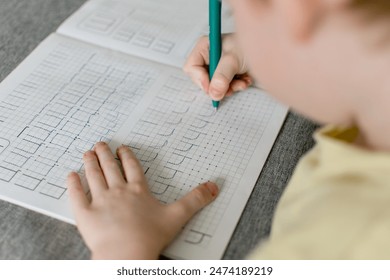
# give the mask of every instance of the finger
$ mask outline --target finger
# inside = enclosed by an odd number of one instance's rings
[[[183,69],[186,72],[191,69],[192,66],[205,66],[209,64],[209,40],[207,36],[202,36],[199,40],[189,55]]]
[[[79,175],[77,173],[73,172],[68,175],[67,180],[68,192],[71,202],[71,206],[76,216],[79,211],[79,210],[87,208],[89,204],[89,202],[85,193],[84,192]]]
[[[222,100],[228,91],[230,86],[230,84],[239,70],[238,61],[234,56],[230,55],[223,55],[220,60],[212,79],[209,88],[209,94],[214,100],[218,101]]]
[[[240,75],[239,78],[239,79],[243,80],[248,84],[246,85],[251,86],[253,84],[253,80],[252,77],[247,74],[242,74],[244,75]]]
[[[120,158],[127,182],[132,183],[140,183],[144,186],[145,180],[144,171],[141,165],[138,160],[134,154],[129,148],[125,146],[122,146],[118,148],[117,153],[119,158]]]
[[[104,174],[105,179],[109,187],[116,187],[121,186],[125,183],[125,179],[124,179],[119,166],[115,158],[108,145],[104,142],[100,142],[95,145],[95,152],[99,160],[100,166]]]
[[[218,196],[219,190],[216,184],[209,182],[200,185],[187,194],[182,198],[174,203],[168,206],[172,216],[174,217],[177,222],[177,226],[180,227],[184,226],[191,218],[193,215],[213,201]]]
[[[202,90],[207,94],[208,94],[210,82],[209,80],[209,76],[208,69],[202,66],[193,66],[190,71],[186,73],[191,77],[191,80]]]
[[[203,36],[198,42],[188,57],[186,62],[183,68],[184,72],[190,76],[194,83],[198,85],[203,91],[208,92],[209,78],[208,70],[207,66],[209,63],[209,42],[208,37]]]
[[[104,177],[99,164],[98,159],[94,151],[89,151],[84,154],[83,159],[85,166],[86,177],[93,197],[96,196],[100,195],[103,191],[107,190],[107,184]]]
[[[225,96],[226,97],[232,96],[234,93],[233,89],[230,87],[228,91]]]
[[[242,91],[248,88],[248,86],[249,86],[247,82],[243,80],[233,80],[230,86],[233,92]]]

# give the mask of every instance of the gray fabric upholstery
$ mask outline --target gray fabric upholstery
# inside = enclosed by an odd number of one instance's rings
[[[316,126],[312,123],[295,114],[289,114],[279,136],[263,170],[224,256],[225,259],[242,259],[261,240],[269,235],[273,212],[278,200],[284,189],[300,156],[308,150],[313,144],[311,135]],[[0,259],[89,259],[89,252],[74,226],[0,200]],[[86,0],[2,0],[0,4],[0,80],[2,81],[43,39],[56,30],[60,23],[76,10]]]

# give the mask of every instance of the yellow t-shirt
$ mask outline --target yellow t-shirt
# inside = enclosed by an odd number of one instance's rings
[[[250,255],[250,259],[390,259],[390,153],[369,151],[353,143],[358,135],[358,129],[342,129],[328,126],[315,134],[317,144],[307,155],[302,158],[295,171],[293,176],[278,205],[274,218],[270,238],[264,242]]]

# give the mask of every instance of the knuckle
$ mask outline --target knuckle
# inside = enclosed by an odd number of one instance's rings
[[[136,182],[132,183],[131,187],[130,187],[135,194],[143,194],[145,190],[144,185],[144,183],[142,182]]]
[[[224,55],[224,59],[232,68],[238,72],[239,66],[238,60],[236,56],[232,53],[229,52]]]
[[[122,198],[127,195],[128,191],[126,188],[120,187],[116,186],[118,187],[111,188],[110,191],[111,192],[113,196],[118,197],[122,197]]]

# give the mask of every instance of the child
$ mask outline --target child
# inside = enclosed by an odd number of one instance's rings
[[[252,83],[248,73],[272,95],[295,110],[323,124],[331,124],[316,133],[317,146],[301,160],[277,208],[270,238],[252,253],[251,258],[318,259],[390,258],[390,152],[390,78],[390,48],[389,31],[390,1],[384,0],[229,0],[236,20],[237,34],[224,37],[223,55],[213,80],[209,84],[207,71],[208,57],[208,40],[201,39],[190,56],[184,69],[198,85],[215,100],[221,100],[224,96],[245,88]],[[149,194],[142,170],[131,151],[121,147],[117,152],[124,166],[125,180],[106,144],[99,143],[94,150],[86,153],[84,158],[87,178],[91,187],[92,203],[88,202],[81,188],[79,176],[70,173],[68,182],[70,194],[79,229],[91,251],[93,258],[156,258],[194,213],[212,201],[219,191],[212,182],[201,185],[181,200],[170,205],[162,205]]]

